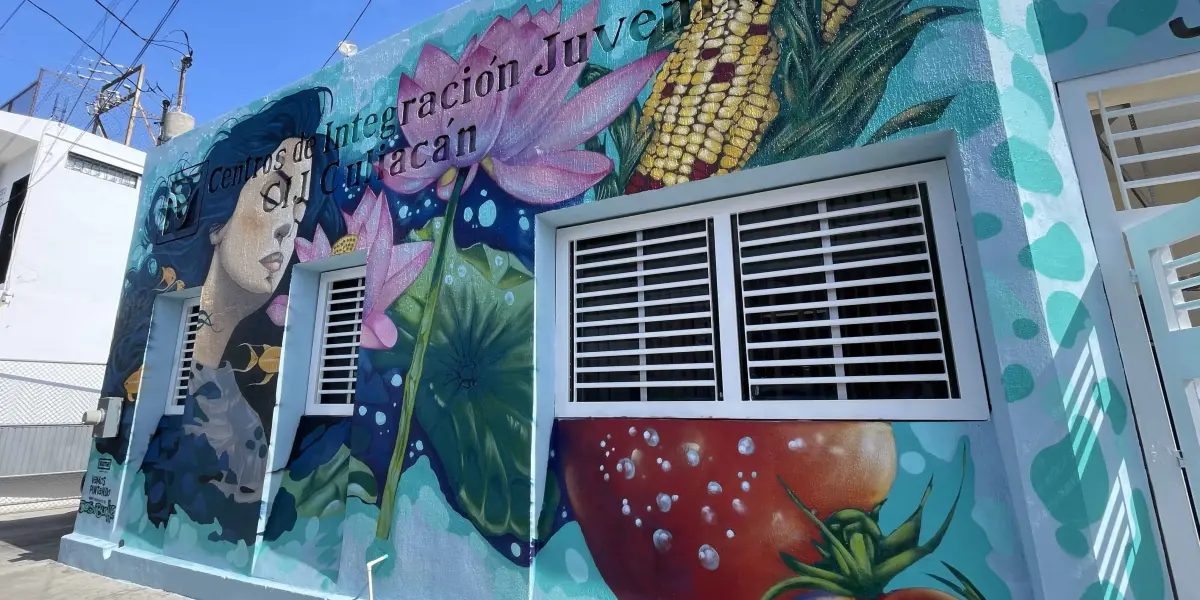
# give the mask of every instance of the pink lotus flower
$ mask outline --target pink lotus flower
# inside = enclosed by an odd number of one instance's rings
[[[459,169],[469,169],[464,189],[471,184],[480,166],[509,194],[531,204],[552,204],[577,196],[593,186],[611,171],[614,163],[604,154],[575,149],[604,129],[626,109],[658,69],[668,52],[646,56],[610,73],[567,99],[587,63],[565,66],[562,42],[586,33],[592,46],[600,1],[593,0],[560,25],[561,1],[551,12],[541,11],[532,15],[526,6],[510,19],[498,17],[480,38],[472,38],[457,61],[439,47],[427,44],[421,52],[413,78],[402,74],[399,85],[400,101],[456,88],[464,74],[478,74],[513,60],[519,61],[519,75],[508,89],[444,109],[422,119],[417,116],[416,104],[409,104],[410,118],[401,128],[410,146],[445,135],[455,140],[461,127],[477,126],[475,152],[451,152],[449,159],[436,163],[427,156],[424,165],[393,176],[381,163],[378,169],[385,184],[400,193],[413,194],[437,181],[439,196],[446,200],[451,194]],[[534,72],[546,62],[546,37],[556,32],[557,67],[540,77]]]
[[[322,228],[318,227],[312,241],[296,239],[296,253],[302,263],[365,249],[367,253],[366,282],[362,346],[371,349],[386,349],[394,346],[398,338],[398,332],[395,325],[384,312],[414,282],[431,256],[432,242],[416,242],[393,245],[392,221],[388,205],[383,195],[374,193],[368,188],[352,216],[343,213],[347,226],[347,233],[332,245]],[[267,315],[277,324],[282,325],[287,304],[287,296],[279,296],[268,306]]]

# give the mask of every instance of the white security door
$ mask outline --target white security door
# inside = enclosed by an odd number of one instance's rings
[[[1200,460],[1200,315],[1200,277],[1196,274],[1200,263],[1200,198],[1173,208],[1128,229],[1126,235],[1157,355],[1164,391],[1171,409],[1182,456],[1193,461]],[[1200,513],[1200,477],[1190,477],[1191,495]]]

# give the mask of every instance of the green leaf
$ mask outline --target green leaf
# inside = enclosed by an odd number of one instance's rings
[[[457,256],[464,261],[470,264],[486,279],[492,280],[492,266],[485,245],[480,242],[464,250],[460,249]]]
[[[848,597],[858,597],[852,591],[822,579],[811,577],[799,577],[786,580],[773,586],[762,596],[762,600],[772,600],[792,591],[805,590],[822,590],[836,595]]]
[[[295,497],[297,515],[303,517],[318,517],[327,516],[332,512],[344,511],[344,500],[348,497],[356,497],[369,504],[376,503],[377,485],[374,475],[365,464],[351,456],[349,449],[343,444],[330,460],[315,469],[311,474],[300,480],[292,479],[289,472],[283,479],[281,486]]]
[[[588,63],[582,70],[579,81],[579,85],[581,88],[589,86],[593,84],[600,79],[612,72],[612,69],[592,63]]]
[[[946,578],[933,574],[929,574],[930,577],[936,580],[964,598],[968,597],[968,593],[964,588],[957,584],[946,579]]]
[[[532,311],[528,302],[509,306],[482,276],[472,276],[442,289],[426,355],[425,368],[414,407],[414,415],[443,465],[444,479],[462,512],[467,516],[483,536],[510,535],[526,539],[531,535],[529,490],[531,483],[529,456],[533,436],[532,407],[527,400],[532,392]]]
[[[520,270],[509,268],[496,284],[497,287],[504,290],[509,290],[518,286],[533,280],[533,277]]]
[[[966,575],[951,565],[943,561],[942,563],[956,578],[962,585],[963,591],[958,592],[968,600],[985,600],[983,593],[974,585]]]
[[[877,143],[903,130],[935,124],[942,116],[955,97],[951,95],[911,107],[892,117],[872,135],[867,144]]]

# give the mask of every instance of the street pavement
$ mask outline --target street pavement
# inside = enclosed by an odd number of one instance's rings
[[[57,562],[60,538],[72,531],[76,513],[72,510],[0,516],[0,599],[13,600],[183,600],[183,597],[111,579],[72,568]]]

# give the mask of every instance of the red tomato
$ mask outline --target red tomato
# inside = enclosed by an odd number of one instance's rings
[[[891,426],[885,423],[724,421],[700,420],[595,419],[559,421],[560,447],[570,501],[596,565],[617,598],[627,600],[673,598],[734,600],[757,599],[773,585],[795,575],[783,565],[779,552],[786,552],[808,564],[821,559],[810,541],[822,539],[818,530],[789,498],[777,478],[781,477],[820,519],[844,507],[869,511],[886,497],[895,477],[896,451]]]
[[[922,588],[909,588],[886,593],[873,600],[962,600],[956,596],[937,590]],[[806,593],[793,600],[862,600],[855,598],[817,591]]]

